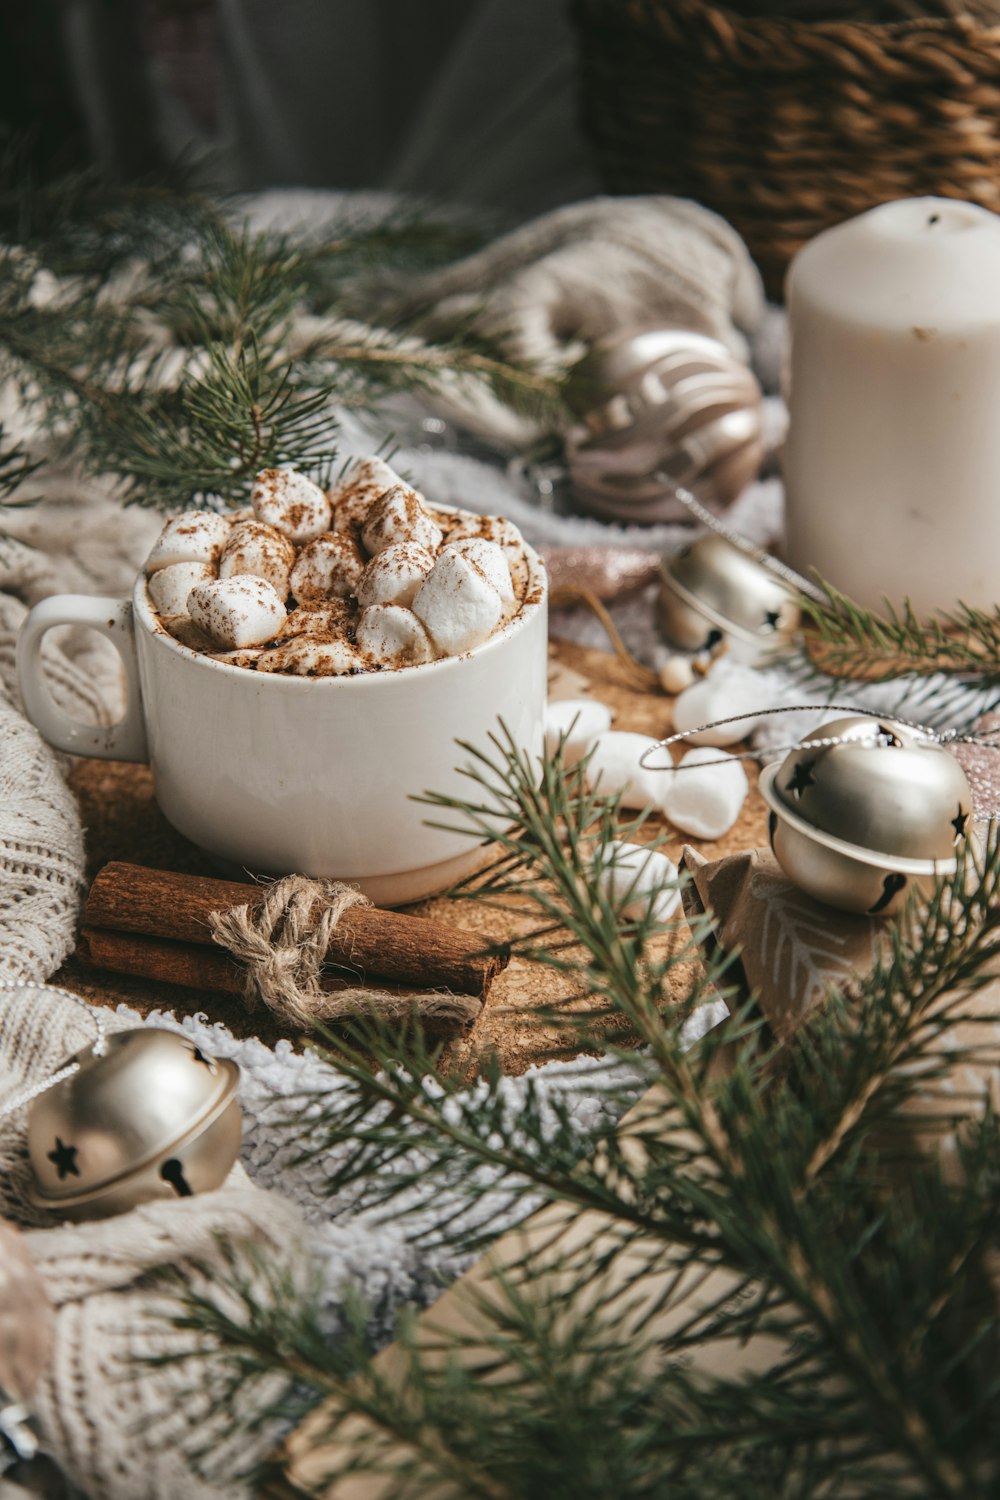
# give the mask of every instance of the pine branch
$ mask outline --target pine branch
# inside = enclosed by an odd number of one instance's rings
[[[335,458],[335,422],[330,410],[330,388],[300,389],[292,383],[285,361],[272,350],[261,349],[251,335],[237,350],[228,345],[209,346],[202,368],[188,369],[176,390],[154,391],[144,366],[137,389],[130,384],[120,391],[89,391],[90,400],[80,408],[79,422],[91,466],[121,476],[127,501],[169,510],[201,503],[229,506],[245,502],[259,469],[293,463],[324,484],[329,482]]]
[[[414,1341],[406,1380],[386,1380],[375,1366],[345,1382],[320,1352],[298,1375],[367,1422],[372,1436],[348,1456],[350,1469],[385,1468],[401,1444],[409,1466],[393,1494],[488,1493],[492,1496],[566,1495],[803,1497],[905,1493],[953,1497],[991,1493],[1000,1475],[995,1369],[1000,1321],[990,1278],[999,1221],[1000,1132],[990,1112],[966,1120],[957,1182],[932,1159],[915,1158],[905,1111],[920,1092],[962,1059],[947,1042],[969,996],[1000,960],[1000,837],[997,832],[895,930],[887,955],[852,995],[835,995],[782,1047],[747,1013],[735,1022],[729,1071],[716,1069],[717,1041],[685,1054],[670,1017],[654,1003],[637,934],[612,907],[607,925],[596,853],[622,830],[574,774],[550,766],[537,787],[532,767],[509,748],[470,771],[479,795],[464,802],[432,798],[482,834],[513,817],[517,829],[497,835],[506,860],[492,887],[563,916],[583,949],[580,964],[650,1044],[627,1058],[636,1078],[656,1079],[656,1108],[638,1112],[625,1134],[598,1128],[587,1153],[570,1112],[528,1088],[517,1109],[507,1108],[502,1078],[491,1074],[465,1094],[421,1051],[400,1062],[398,1041],[369,1034],[363,1044],[382,1066],[376,1074],[350,1046],[329,1055],[348,1085],[336,1103],[307,1100],[299,1127],[317,1157],[336,1146],[341,1158],[330,1187],[363,1189],[362,1202],[395,1214],[402,1190],[418,1182],[456,1204],[441,1232],[457,1247],[477,1242],[456,1195],[499,1187],[525,1206],[546,1202],[595,1215],[595,1231],[574,1246],[561,1232],[516,1267],[516,1278],[486,1288],[473,1374],[462,1342],[429,1355]],[[720,1374],[729,1352],[766,1337],[776,1342],[766,1371]],[[685,1297],[692,1278],[722,1277],[721,1288],[696,1314]],[[558,1302],[532,1294],[557,1277]],[[281,1367],[281,1348],[256,1353]]]
[[[77,446],[88,469],[121,478],[126,499],[172,509],[192,503],[239,504],[247,497],[249,465],[293,462],[321,477],[332,469],[334,422],[323,417],[337,404],[371,407],[398,391],[463,394],[482,389],[524,414],[551,422],[561,410],[558,384],[508,364],[471,344],[432,345],[397,330],[366,328],[348,318],[355,289],[374,267],[423,265],[466,243],[467,231],[411,217],[341,222],[307,238],[255,233],[232,226],[222,211],[202,201],[154,192],[94,193],[93,211],[87,214],[88,193],[68,185],[64,214],[53,194],[27,195],[16,185],[5,193],[0,172],[0,223],[18,229],[22,242],[5,252],[7,275],[0,290],[0,358],[43,424]]]
[[[817,580],[828,597],[825,603],[803,596],[802,603],[810,623],[807,645],[811,661],[821,672],[858,681],[885,682],[909,674],[953,673],[1000,690],[1000,604],[988,611],[960,604],[923,621],[907,600],[900,610],[887,602],[884,614],[862,607],[821,579]]]

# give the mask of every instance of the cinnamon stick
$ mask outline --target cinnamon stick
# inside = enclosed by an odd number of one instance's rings
[[[242,996],[245,976],[241,967],[219,948],[85,926],[81,931],[76,952],[77,959],[86,966],[198,990]],[[451,1031],[470,1025],[483,1007],[478,997],[463,994],[409,995],[399,991],[399,1006],[412,1008],[428,1030]],[[356,987],[348,981],[330,978],[323,981],[323,988],[332,992]]]
[[[494,977],[508,963],[507,955],[485,955],[482,936],[425,918],[359,905],[343,913],[327,949],[327,962],[344,970],[347,980],[379,979],[485,998]],[[207,947],[220,952],[209,927],[212,912],[253,903],[264,896],[261,887],[220,879],[186,875],[113,861],[99,872],[91,887],[84,910],[85,927]]]

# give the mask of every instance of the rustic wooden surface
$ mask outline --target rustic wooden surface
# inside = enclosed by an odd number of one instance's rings
[[[109,861],[120,860],[205,876],[217,874],[204,854],[174,832],[155,806],[148,768],[123,763],[85,760],[74,766],[70,779],[80,799],[86,831],[89,872],[92,876]],[[448,1048],[448,1060],[458,1072],[472,1073],[485,1055],[493,1055],[507,1073],[516,1074],[565,1049],[564,1032],[537,1021],[538,1010],[561,999],[561,980],[515,959],[493,983],[486,1006],[470,1030]],[[558,698],[586,694],[606,702],[615,712],[615,727],[661,736],[671,731],[671,700],[663,693],[636,691],[628,670],[614,655],[556,640],[550,648],[550,693]],[[263,1012],[247,1013],[238,997],[198,992],[127,976],[97,974],[71,959],[55,978],[99,1004],[127,1004],[143,1014],[166,1009],[179,1015],[203,1013],[242,1036],[254,1035],[271,1044],[283,1029]],[[667,833],[666,852],[676,859],[684,843],[692,843],[711,858],[766,843],[766,809],[755,791],[756,769],[747,762],[752,791],[736,824],[721,840],[699,841],[678,833],[654,817],[647,825],[648,836]],[[484,904],[438,897],[409,909],[496,940],[506,940],[522,930],[524,919]],[[679,997],[691,975],[682,968],[673,978]]]

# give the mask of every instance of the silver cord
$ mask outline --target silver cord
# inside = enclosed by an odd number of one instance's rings
[[[99,1057],[105,1054],[107,1047],[106,1019],[103,1012],[89,1004],[80,996],[62,987],[33,982],[0,981],[0,993],[36,992],[58,995],[75,1003],[87,1013],[95,1024],[95,1039],[91,1047],[92,1054]],[[0,1105],[0,1119],[8,1117],[80,1070],[80,1062],[73,1061],[49,1076],[27,1087]]]
[[[797,591],[820,603],[829,604],[829,597],[825,590],[805,578],[789,566],[730,527],[700,503],[690,490],[671,481],[665,473],[659,472],[655,477],[671,485],[674,494],[683,506],[708,528],[745,554],[750,556],[762,566]]]
[[[754,749],[728,753],[716,761],[701,761],[698,766],[678,764],[651,765],[648,759],[656,750],[666,750],[671,746],[713,729],[740,722],[796,712],[815,712],[821,708],[823,712],[858,714],[874,721],[885,720],[915,732],[926,742],[940,745],[966,744],[987,748],[1000,749],[998,739],[962,733],[954,729],[947,729],[939,732],[926,725],[862,707],[832,703],[820,706],[815,704],[791,704],[745,712],[712,721],[690,729],[679,731],[656,742],[642,753],[638,762],[643,769],[654,771],[674,771],[726,764],[735,759],[756,759],[764,752]],[[826,749],[849,743],[863,747],[885,748],[892,744],[892,738],[884,733],[876,733],[868,740],[859,740],[855,737],[808,735],[799,741],[768,747],[767,753],[777,755],[807,747]],[[1000,731],[990,731],[995,737]]]

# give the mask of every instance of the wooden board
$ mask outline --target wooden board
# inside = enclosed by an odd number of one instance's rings
[[[148,767],[85,759],[74,766],[70,779],[82,806],[89,875],[111,860],[121,860],[192,873],[217,874],[208,858],[173,830],[156,807]],[[559,979],[515,960],[496,982],[479,1020],[461,1040],[450,1044],[446,1061],[459,1073],[473,1074],[484,1055],[493,1055],[507,1073],[517,1074],[556,1053],[565,1041],[556,1029],[539,1025],[535,1017],[539,1006],[553,1003],[562,996]],[[550,647],[550,692],[553,697],[592,696],[612,707],[615,727],[661,736],[670,732],[672,721],[671,699],[658,691],[640,692],[630,685],[630,671],[614,655],[556,640]],[[202,1012],[240,1036],[256,1035],[271,1045],[284,1032],[265,1012],[247,1013],[238,999],[87,970],[71,958],[54,979],[96,1003],[115,1006],[123,1002],[145,1015],[154,1010],[171,1010],[179,1016]],[[693,843],[711,857],[766,843],[766,812],[760,798],[751,793],[735,826],[719,841],[701,842],[677,833],[658,819],[649,820],[648,835],[667,832],[666,852],[677,857],[684,842]],[[437,898],[410,908],[502,940],[524,930],[525,919],[474,902]],[[756,784],[756,769],[746,762],[752,787]],[[683,971],[674,978],[679,989],[686,983]]]

